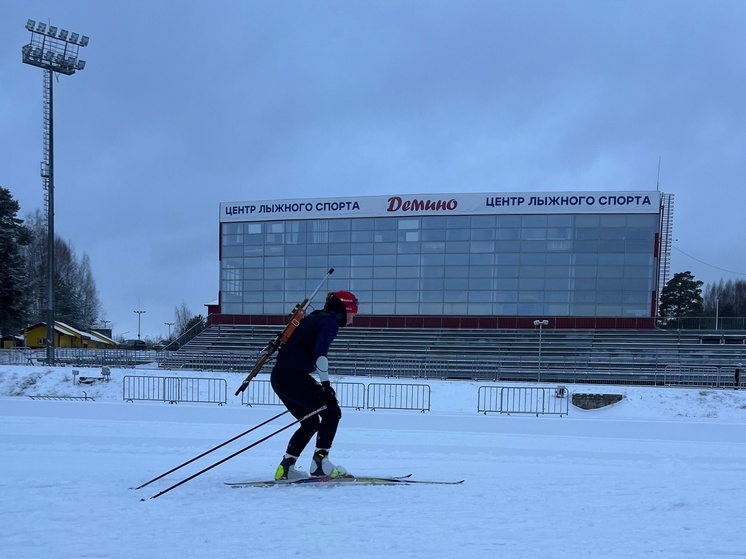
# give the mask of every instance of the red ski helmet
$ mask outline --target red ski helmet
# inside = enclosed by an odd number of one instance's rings
[[[327,298],[326,307],[332,308],[338,305],[337,301],[341,302],[346,312],[353,313],[358,313],[358,301],[355,295],[349,291],[339,290],[341,291],[330,292]]]

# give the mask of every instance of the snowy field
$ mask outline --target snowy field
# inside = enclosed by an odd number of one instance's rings
[[[432,387],[430,412],[345,410],[331,458],[358,475],[397,475],[411,473],[418,479],[467,480],[459,486],[314,486],[231,489],[223,481],[270,479],[283,452],[291,429],[155,499],[149,497],[292,421],[287,415],[141,490],[129,490],[282,411],[276,407],[243,407],[232,395],[243,375],[228,375],[229,405],[122,402],[122,377],[134,371],[113,369],[110,383],[73,385],[70,368],[0,366],[0,557],[5,558],[285,558],[543,558],[612,557],[701,558],[746,557],[746,391],[569,385],[570,392],[625,394],[624,401],[602,410],[584,411],[571,406],[568,417],[482,415],[476,411],[478,383],[426,381]],[[82,395],[83,390],[96,401],[32,401],[28,395]],[[170,375],[175,373],[140,369],[133,374]],[[300,459],[307,470],[311,447]]]

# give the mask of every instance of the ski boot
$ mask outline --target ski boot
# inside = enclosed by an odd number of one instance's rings
[[[303,478],[307,476],[301,471],[295,469],[295,464],[297,460],[297,457],[285,454],[281,462],[277,467],[274,478],[276,480],[288,480]]]
[[[342,466],[338,466],[334,464],[328,459],[329,451],[328,449],[316,449],[313,456],[310,471],[310,475],[314,477],[342,477],[347,475],[347,471]]]

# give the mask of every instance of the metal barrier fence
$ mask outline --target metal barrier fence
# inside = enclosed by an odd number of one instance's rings
[[[368,396],[367,407],[372,410],[381,409],[400,409],[419,410],[423,412],[430,410],[430,386],[418,384],[394,384],[372,383],[368,385]]]
[[[220,405],[227,403],[227,383],[225,379],[211,378],[142,376],[126,375],[123,379],[123,400],[131,402],[137,400],[162,401],[172,403],[186,402],[195,403],[216,403]]]
[[[255,380],[250,382],[246,388],[241,394],[241,404],[246,406],[261,405],[282,405],[282,403],[272,388],[269,380]]]
[[[517,414],[554,415],[567,415],[569,410],[569,393],[563,385],[556,388],[520,387],[481,386],[478,391],[478,412],[495,412],[503,414]]]
[[[156,361],[156,352],[114,349],[60,348],[55,348],[55,364],[61,366],[68,365],[84,367],[109,366],[121,368],[132,368],[140,364]],[[13,348],[0,350],[0,364],[37,366],[46,364],[46,349]]]
[[[665,368],[663,376],[663,385],[668,386],[711,387],[732,387],[736,385],[734,370],[736,369],[710,366],[692,366],[670,365]]]
[[[394,355],[389,352],[375,353],[338,352],[333,356],[334,373],[344,375],[386,377],[406,379],[458,379],[483,381],[528,383],[541,381],[553,383],[641,385],[662,386],[694,386],[732,388],[735,384],[735,371],[739,363],[746,363],[746,343],[726,343],[733,337],[746,341],[746,333],[728,336],[721,332],[716,335],[702,334],[701,339],[717,338],[725,343],[669,344],[649,342],[650,351],[630,351],[636,344],[622,344],[593,351],[586,347],[567,347],[559,353],[550,354],[547,350],[540,365],[537,355],[523,346],[505,349],[500,355],[493,355],[488,351],[461,356],[457,354],[414,356],[410,354]],[[56,348],[56,360],[59,365],[133,367],[139,364],[157,362],[160,368],[232,371],[245,371],[256,361],[252,353],[214,349],[199,351],[156,351],[104,350],[73,348]],[[25,348],[0,349],[0,364],[19,365],[44,365],[46,358],[45,351]],[[671,340],[671,336],[664,336],[663,340]]]
[[[251,369],[259,356],[259,352],[250,353],[225,351],[190,351],[185,349],[180,351],[161,351],[157,353],[158,368],[165,369],[196,370],[237,371],[247,371]]]
[[[249,406],[256,405],[282,405],[282,403],[273,390],[270,381],[266,380],[252,380],[242,394],[241,404]],[[365,407],[366,399],[365,401],[366,388],[364,384],[360,383],[332,382],[332,386],[336,393],[339,404],[341,408],[354,408],[359,410]]]
[[[360,410],[366,407],[366,386],[361,383],[337,382],[331,382],[332,386],[335,391],[341,408],[352,408]]]
[[[433,358],[420,358],[401,356],[357,356],[349,354],[335,356],[335,371],[339,374],[346,374],[356,376],[372,376],[398,378],[449,379],[465,379],[498,380],[500,364],[493,361],[439,359]]]

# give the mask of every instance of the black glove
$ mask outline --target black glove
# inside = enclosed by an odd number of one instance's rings
[[[330,381],[322,381],[321,385],[327,400],[332,400],[336,402],[336,393],[333,387],[331,386]]]

